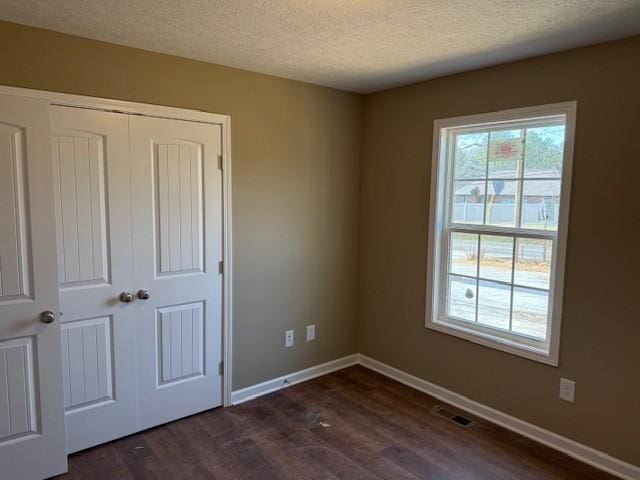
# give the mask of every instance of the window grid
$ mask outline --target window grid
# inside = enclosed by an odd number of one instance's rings
[[[475,276],[459,272],[452,271],[452,244],[451,235],[457,231],[450,231],[449,236],[449,256],[450,260],[447,264],[447,278],[456,277],[469,279],[475,281],[475,303],[474,322],[479,324],[479,312],[480,286],[481,282],[488,282],[509,287],[510,298],[509,301],[509,324],[508,331],[513,333],[513,302],[516,288],[535,291],[546,294],[549,299],[551,296],[551,283],[549,278],[549,287],[545,288],[523,283],[517,282],[515,276],[517,261],[517,257],[518,243],[521,238],[516,235],[499,235],[510,238],[512,246],[511,263],[509,274],[510,281],[501,280],[484,275],[480,273],[481,265],[482,245],[483,237],[489,236],[494,237],[498,235],[490,234],[477,233],[476,248],[476,253]],[[464,321],[469,321],[462,318],[451,315]],[[552,257],[554,248],[552,243]],[[538,339],[540,337],[532,337]]]
[[[475,305],[475,313],[474,311],[475,322],[478,323],[478,317],[480,293],[480,284],[479,280],[480,276],[480,263],[479,259],[481,248],[481,235],[478,234],[476,256],[476,278],[475,282],[476,286]],[[485,196],[486,194],[486,187],[485,189]]]
[[[509,287],[509,315],[508,332],[519,336],[530,337],[537,341],[547,341],[549,334],[549,321],[551,313],[551,283],[545,288],[515,283],[518,244],[520,239],[538,239],[551,241],[551,258],[555,257],[557,229],[538,229],[522,226],[523,197],[525,182],[548,181],[562,181],[562,176],[529,177],[525,176],[527,136],[530,129],[540,127],[536,124],[529,125],[525,123],[517,128],[511,128],[508,124],[495,128],[472,130],[480,134],[486,133],[486,144],[482,143],[486,150],[484,163],[485,177],[466,177],[456,178],[456,164],[455,157],[458,146],[458,137],[469,132],[468,130],[460,130],[448,135],[447,168],[451,173],[448,177],[446,188],[447,201],[446,220],[443,232],[445,239],[445,248],[449,259],[446,263],[446,285],[444,289],[447,316],[457,317],[449,314],[449,289],[451,284],[450,277],[468,278],[475,281],[475,293],[474,324],[485,326],[479,322],[480,302],[480,286],[483,281]],[[547,295],[546,325],[544,338],[530,336],[513,330],[514,300],[517,288],[542,292]],[[507,282],[481,276],[480,272],[482,249],[482,238],[490,235],[508,237],[512,239],[512,248],[510,282]],[[522,138],[522,157],[515,160],[515,176],[499,176],[490,178],[491,137],[494,132],[520,130],[520,138]],[[453,210],[455,203],[454,181],[463,182],[484,182],[482,224],[453,222]],[[515,182],[516,186],[513,226],[508,226],[491,224],[488,217],[489,195],[489,181]],[[477,235],[476,266],[476,276],[451,272],[452,246],[451,234],[455,232],[473,233]],[[505,329],[494,326],[485,325],[490,328]],[[464,322],[470,322],[462,318],[458,319]],[[557,126],[565,123],[556,123]],[[562,195],[559,191],[558,198]]]
[[[566,127],[566,123],[551,119],[540,119],[529,122],[525,121],[519,122],[515,127],[506,122],[498,126],[474,126],[467,129],[462,129],[452,132],[448,138],[449,149],[446,162],[451,165],[450,169],[452,172],[448,186],[449,191],[452,191],[453,182],[484,183],[482,225],[491,225],[487,217],[489,190],[489,181],[515,182],[517,194],[515,200],[513,228],[525,228],[529,229],[532,227],[522,227],[522,212],[524,207],[523,196],[525,184],[531,185],[540,181],[557,182],[562,183],[562,175],[544,176],[525,176],[527,138],[530,130],[538,128],[560,126]],[[491,176],[489,172],[491,137],[492,133],[496,133],[520,130],[523,150],[521,159],[516,160],[516,176]],[[485,172],[485,177],[463,177],[457,178],[455,169],[456,165],[455,157],[458,146],[458,138],[469,133],[486,134],[486,143],[480,144],[486,147],[484,166]],[[453,224],[451,212],[448,212],[449,224]],[[557,226],[554,227],[548,230],[557,230]],[[558,200],[561,196],[561,192],[558,192]]]
[[[516,238],[513,238],[512,247],[512,260],[511,277],[510,298],[509,321],[509,331],[513,331],[513,305],[514,291],[515,275],[516,253],[516,248],[517,242]]]
[[[493,177],[488,180],[507,181],[544,181],[561,180],[561,177],[554,176],[552,177]],[[483,182],[486,180],[483,178],[454,178],[454,181],[473,182]]]
[[[428,274],[426,327],[482,345],[554,366],[558,365],[563,280],[566,252],[567,230],[575,122],[577,102],[553,104],[436,120],[434,126],[430,205]],[[507,142],[489,140],[492,132],[501,132],[494,137]],[[475,289],[478,295],[472,300],[467,289]],[[490,193],[494,205],[486,212]],[[447,295],[450,288],[456,292],[454,296]],[[508,237],[497,239],[485,235]],[[473,263],[472,254],[479,258]],[[448,315],[451,307],[455,316]]]

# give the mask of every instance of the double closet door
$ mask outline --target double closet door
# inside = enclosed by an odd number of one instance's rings
[[[57,106],[51,107],[55,208],[65,419],[68,452],[73,452],[222,404],[221,377],[222,331],[222,279],[219,267],[222,257],[222,173],[218,165],[221,152],[221,127],[217,125]]]

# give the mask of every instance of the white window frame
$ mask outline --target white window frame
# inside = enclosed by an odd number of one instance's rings
[[[466,116],[435,120],[434,124],[429,217],[426,307],[426,327],[502,351],[558,367],[564,277],[574,142],[577,102],[572,101],[547,105],[506,110]],[[447,235],[448,231],[449,200],[446,196],[447,188],[451,181],[451,152],[447,150],[452,144],[451,139],[456,131],[469,131],[469,127],[477,126],[484,131],[489,123],[497,129],[503,128],[507,122],[510,127],[519,121],[529,124],[553,116],[565,116],[565,142],[561,182],[560,205],[554,252],[551,264],[547,337],[545,341],[537,340],[487,327],[456,320],[445,316],[446,302],[444,295],[446,288],[446,269],[448,241]],[[507,235],[527,236],[518,229],[487,225],[473,225],[467,230],[472,234],[476,228],[482,229],[482,233],[493,233]],[[527,229],[534,238],[540,231]]]

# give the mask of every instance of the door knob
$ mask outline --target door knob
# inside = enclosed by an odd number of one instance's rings
[[[133,296],[131,293],[127,292],[122,292],[119,296],[120,301],[124,303],[129,303],[133,301]]]
[[[137,298],[143,300],[148,300],[151,296],[150,291],[146,289],[139,289],[137,293]]]
[[[54,312],[48,310],[43,312],[40,315],[40,320],[42,323],[49,324],[54,322],[56,318]]]

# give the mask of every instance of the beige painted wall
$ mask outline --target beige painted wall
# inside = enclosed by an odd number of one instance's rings
[[[233,384],[236,389],[355,352],[359,159],[362,98],[356,95],[234,69],[104,43],[8,23],[0,22],[0,84],[204,110],[232,115],[234,250],[234,310],[235,314]],[[284,350],[284,329],[295,328],[297,339],[295,347]],[[317,325],[317,340],[307,344],[304,340],[304,325],[311,323]]]
[[[638,276],[640,259],[640,37],[438,79],[366,96],[362,169],[361,261],[359,325],[359,348],[362,353],[491,406],[640,466],[640,300]],[[428,211],[433,119],[577,99],[578,109],[559,369],[464,341],[424,328]],[[575,405],[558,400],[559,377],[577,380]]]

